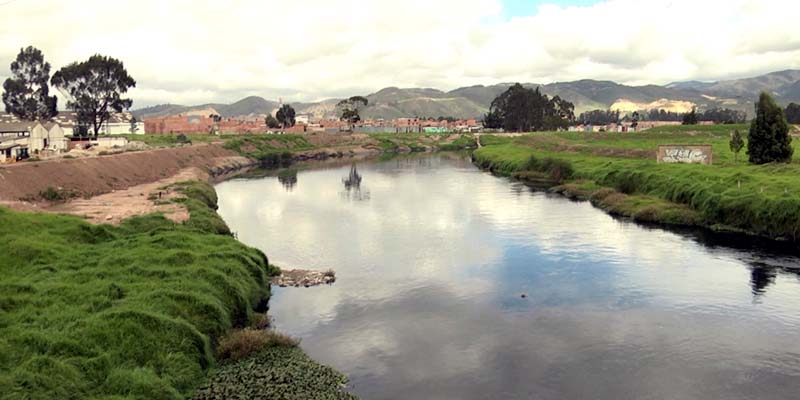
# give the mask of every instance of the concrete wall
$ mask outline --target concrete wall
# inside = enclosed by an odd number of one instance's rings
[[[711,145],[658,145],[657,159],[658,163],[692,163],[708,165],[713,164],[713,151]]]

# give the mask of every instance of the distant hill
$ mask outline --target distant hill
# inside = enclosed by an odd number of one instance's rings
[[[627,86],[610,81],[584,80],[546,84],[525,83],[525,87],[540,87],[542,92],[551,96],[557,95],[576,104],[576,114],[589,110],[614,108],[627,112],[639,108],[658,107],[681,112],[697,106],[700,110],[715,107],[725,107],[752,113],[752,105],[761,91],[768,91],[774,94],[780,103],[800,102],[800,70],[786,70],[751,78],[713,82],[690,81],[673,83],[666,85]],[[431,88],[406,88],[388,87],[367,96],[370,104],[361,115],[370,118],[427,117],[451,116],[458,118],[479,118],[487,111],[492,100],[509,87],[511,83],[486,86],[480,85],[460,88],[447,92]],[[263,116],[276,110],[280,103],[252,95],[233,104],[206,104],[195,106],[187,106],[167,104],[135,110],[134,115],[138,118],[154,117],[215,110],[223,117],[249,116]],[[309,114],[313,119],[336,118],[336,104],[339,99],[329,99],[324,101],[311,103],[292,103],[299,114]]]

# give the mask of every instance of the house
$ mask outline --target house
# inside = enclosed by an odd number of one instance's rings
[[[132,127],[135,123],[136,130],[135,134],[146,134],[146,127],[144,122],[139,121],[133,122],[135,119],[131,113],[126,112],[120,113],[111,113],[108,121],[101,125],[99,130],[99,134],[116,135],[129,134],[133,134]],[[52,120],[52,122],[58,123],[64,131],[66,136],[74,136],[78,134],[77,130],[78,124],[77,113],[73,111],[60,111]],[[93,129],[90,126],[89,130]]]
[[[40,122],[23,121],[4,115],[0,120],[0,157],[0,162],[9,162],[27,158],[31,155],[45,155],[49,153],[67,151],[69,142],[68,138],[63,129],[59,124],[50,121]]]
[[[51,122],[40,123],[38,122],[30,129],[29,142],[29,148],[32,153],[38,154],[45,151],[64,151],[68,150],[68,139],[63,128],[59,124]]]
[[[29,157],[30,123],[26,122],[16,122],[0,121],[0,163],[5,163],[18,161]]]

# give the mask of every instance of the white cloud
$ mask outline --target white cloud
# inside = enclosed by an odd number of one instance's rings
[[[660,83],[688,79],[714,79],[754,75],[775,70],[800,67],[800,31],[793,29],[800,14],[800,2],[785,0],[655,0],[649,1],[611,0],[587,7],[542,6],[536,15],[505,20],[500,2],[475,0],[347,1],[170,1],[148,0],[128,1],[84,0],[80,2],[21,0],[0,7],[4,22],[0,26],[0,76],[5,74],[18,49],[29,44],[41,48],[55,68],[98,52],[122,59],[139,84],[132,94],[138,106],[167,102],[182,103],[229,102],[250,94],[302,101],[374,91],[386,86],[432,86],[448,90],[465,85],[515,81],[544,82],[591,78],[634,83]]]

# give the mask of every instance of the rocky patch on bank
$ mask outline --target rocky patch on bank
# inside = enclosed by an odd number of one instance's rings
[[[272,278],[272,284],[282,287],[307,287],[317,286],[325,284],[332,284],[336,281],[335,272],[331,269],[321,271],[297,269],[291,270],[285,270],[281,269],[281,274]]]

